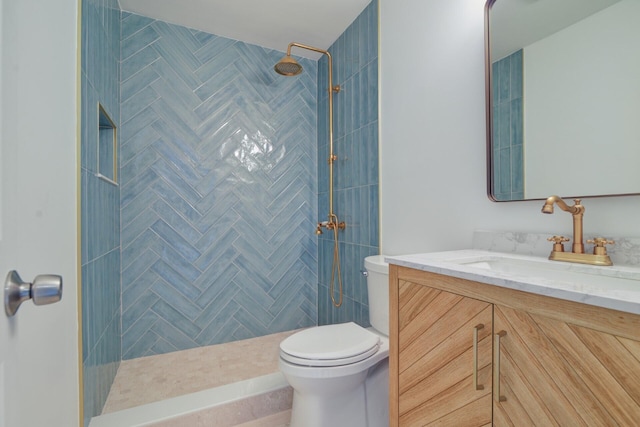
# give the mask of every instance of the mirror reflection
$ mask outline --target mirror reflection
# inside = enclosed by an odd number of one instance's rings
[[[542,199],[554,194],[570,197],[631,194],[640,193],[640,56],[640,0],[489,0],[487,4],[487,23],[488,169],[489,195],[495,201]]]

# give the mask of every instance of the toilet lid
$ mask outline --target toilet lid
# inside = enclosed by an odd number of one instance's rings
[[[280,345],[282,358],[292,363],[309,366],[334,366],[355,363],[369,357],[377,352],[380,340],[378,336],[352,322],[347,323],[315,327],[294,334],[282,341]]]

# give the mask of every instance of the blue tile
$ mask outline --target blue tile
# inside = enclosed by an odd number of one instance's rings
[[[511,146],[516,145],[522,145],[524,141],[524,135],[523,137],[524,128],[523,124],[524,122],[523,111],[522,98],[517,98],[519,99],[515,99],[509,103],[510,115],[510,134],[509,141]]]
[[[369,236],[369,245],[375,247],[379,246],[379,189],[378,185],[370,185],[369,188],[369,203],[370,211]]]
[[[235,265],[231,264],[224,268],[213,268],[213,274],[208,275],[206,281],[199,287],[204,290],[195,303],[203,310],[198,314],[199,318],[203,316],[208,318],[211,317],[204,312],[208,311],[217,312],[221,306],[221,301],[228,301],[234,296],[238,289],[230,285],[240,270]],[[200,325],[200,321],[196,318],[196,324]]]
[[[225,44],[224,48],[213,57],[196,70],[195,69],[195,74],[200,81],[204,83],[209,81],[222,70],[236,62],[239,59],[237,50],[233,49],[235,43]]]
[[[500,193],[509,193],[511,190],[511,147],[507,147],[499,150],[498,154],[498,158],[499,168],[500,174],[498,178],[498,184],[497,188]]]
[[[203,345],[207,345],[217,343],[228,341],[239,324],[235,319],[235,315],[241,306],[229,297],[228,303],[219,308],[212,317],[207,319],[208,323],[203,328],[201,332],[197,337],[198,341]]]
[[[239,233],[233,229],[229,229],[216,243],[216,244],[203,251],[202,256],[193,264],[202,271],[206,270],[212,264],[217,261],[219,262],[232,256],[237,253],[236,249],[231,247],[239,235]]]
[[[202,85],[195,90],[195,93],[203,102],[227,86],[238,77],[237,68],[232,64],[230,64],[218,71],[213,69],[209,72],[212,74],[210,78],[205,81]]]
[[[522,145],[513,145],[511,149],[511,192],[516,192],[523,195],[524,189],[524,163]]]
[[[335,187],[342,189],[353,187],[353,163],[357,160],[354,156],[353,151],[353,141],[346,137],[339,140],[337,144],[336,153],[337,155],[339,153],[338,161],[335,165],[335,171],[338,183]]]
[[[511,99],[521,98],[523,93],[523,50],[521,49],[510,56],[510,87]]]
[[[367,155],[366,155],[368,167],[369,167],[366,179],[367,184],[379,184],[379,150],[378,121],[370,123],[367,129],[367,138],[365,142],[367,147]]]
[[[241,284],[237,280],[242,278],[237,275],[234,281],[240,290],[235,296],[234,299],[242,308],[251,314],[259,322],[255,322],[263,326],[268,325],[279,311],[273,314],[266,309],[273,303],[273,300],[262,293],[251,292],[251,288],[247,287],[244,279]],[[246,322],[240,322],[245,326]],[[259,298],[254,298],[254,296],[259,296]]]
[[[122,40],[125,40],[135,34],[139,31],[152,24],[154,21],[153,19],[139,15],[125,12],[123,13],[121,25],[122,31]]]
[[[146,86],[141,92],[138,96],[131,98],[122,104],[121,108],[122,108],[121,112],[124,117],[132,117],[138,114],[155,102],[159,98],[157,93],[149,86]]]
[[[203,217],[195,208],[182,198],[180,194],[175,191],[165,184],[157,183],[152,184],[152,190],[156,193],[175,210],[187,220],[196,223]]]
[[[135,340],[138,336],[133,334],[133,331],[125,333],[123,337],[123,345],[127,350],[123,355],[123,360],[126,360],[134,358],[141,354],[143,350],[154,346],[159,338],[157,334],[146,328],[146,331],[139,339]],[[153,327],[153,323],[150,327]]]
[[[198,343],[190,336],[181,330],[172,323],[173,319],[160,319],[152,326],[151,331],[155,332],[158,337],[163,337],[159,344],[157,341],[154,347],[155,351],[164,350],[168,348],[183,350],[191,348],[197,347]]]
[[[158,316],[150,310],[145,310],[144,314],[137,318],[136,321],[127,328],[123,328],[123,348],[127,348],[130,347],[143,337],[144,333],[150,329],[157,320]],[[126,353],[123,357],[126,358]]]
[[[254,337],[267,335],[269,332],[267,328],[261,323],[259,319],[254,316],[255,315],[241,306],[235,314],[234,318],[238,320],[240,324],[252,333]]]
[[[158,260],[151,267],[152,270],[166,282],[187,298],[192,301],[198,298],[201,292],[196,286],[186,280],[182,274],[174,269],[168,264],[162,260]],[[170,299],[169,302],[174,303]]]
[[[228,38],[213,36],[209,36],[212,37],[203,42],[202,46],[194,52],[195,55],[202,64],[206,64],[207,63],[216,57],[221,53],[226,51],[227,48],[233,45],[236,41]],[[205,34],[200,32],[198,36]]]
[[[161,336],[159,338],[148,351],[149,355],[162,354],[181,350],[171,343],[167,341]],[[158,329],[155,326],[153,327]],[[189,344],[192,345],[192,343]]]
[[[138,320],[144,316],[146,311],[158,301],[159,297],[155,294],[149,291],[148,286],[135,300],[131,302],[130,306],[123,310],[122,317],[122,323],[124,331],[128,331],[130,326],[134,325]],[[130,292],[127,296],[134,296]]]
[[[184,316],[192,321],[196,318],[199,312],[199,307],[193,303],[193,299],[186,296],[181,292],[177,290],[175,286],[166,282],[165,280],[159,280],[154,283],[150,289],[159,297],[165,301],[170,301],[172,307]],[[199,295],[198,291],[195,295]]]
[[[509,57],[499,60],[494,67],[494,77],[493,81],[495,86],[495,98],[496,102],[501,103],[510,99],[510,64]]]
[[[194,337],[197,336],[200,330],[192,321],[175,308],[162,299],[160,299],[151,307],[154,313],[157,313],[158,317],[169,321],[180,331],[188,336]]]
[[[154,46],[160,55],[168,60],[168,62],[174,69],[182,71],[181,75],[187,78],[192,75],[193,70],[197,69],[201,64],[200,62],[192,52],[193,49],[189,49],[189,37],[184,38],[184,34],[177,34],[172,30],[178,27],[161,21],[156,21],[151,25],[162,38]]]
[[[121,44],[121,56],[122,60],[125,60],[131,56],[139,52],[144,48],[148,46],[160,38],[160,37],[156,30],[151,26],[147,26],[135,33],[135,36],[124,39]]]
[[[365,106],[367,111],[366,118],[366,123],[370,123],[378,119],[378,113],[377,104],[378,94],[377,90],[378,86],[378,63],[374,60],[367,65],[367,79],[366,94],[367,102]]]
[[[377,57],[378,53],[378,11],[377,0],[373,0],[365,10],[367,15],[368,23],[368,29],[369,35],[367,38],[367,61],[370,61]]]
[[[134,284],[139,277],[149,269],[150,265],[154,263],[159,259],[158,255],[151,251],[145,250],[143,253],[136,257],[134,261],[127,268],[123,269],[122,276],[123,291],[127,289]]]
[[[179,163],[176,158],[164,160],[166,159],[161,157],[151,166],[151,170],[155,171],[158,178],[157,185],[167,186],[169,191],[174,192],[192,206],[196,204],[200,200],[201,196],[188,182],[189,178],[194,175],[193,171],[188,170],[188,166],[183,163]],[[185,166],[185,170],[177,170],[180,166]],[[176,160],[170,164],[170,160]]]
[[[497,148],[501,149],[508,148],[510,144],[511,126],[511,113],[510,104],[507,102],[503,102],[498,105],[497,117],[498,119],[497,126],[497,142],[498,140]]]

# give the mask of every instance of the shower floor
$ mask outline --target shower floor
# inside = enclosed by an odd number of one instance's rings
[[[102,413],[105,414],[175,397],[278,372],[279,342],[297,331],[287,331],[261,337],[158,355],[122,361],[115,378]]]

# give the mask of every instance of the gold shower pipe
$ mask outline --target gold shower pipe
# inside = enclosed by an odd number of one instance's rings
[[[330,289],[330,293],[332,302],[335,307],[341,307],[343,299],[343,288],[342,284],[338,240],[338,231],[346,228],[345,221],[340,222],[333,209],[334,200],[333,189],[333,165],[337,157],[334,152],[333,129],[333,93],[341,91],[339,85],[333,86],[332,57],[328,51],[299,43],[291,42],[288,46],[286,56],[274,66],[274,70],[278,73],[285,76],[294,76],[302,73],[302,67],[291,56],[291,47],[297,47],[321,53],[328,57],[328,70],[329,138],[329,156],[328,160],[329,168],[329,210],[328,221],[318,223],[316,234],[322,234],[322,227],[332,230],[334,239],[334,246],[332,267]],[[339,293],[339,299],[336,301],[334,293],[334,287],[336,274],[338,279]]]
[[[315,47],[294,42],[292,42],[288,45],[287,52],[287,56],[291,57],[291,47],[297,47],[317,52],[326,55],[328,59],[328,81],[329,87],[328,91],[329,119],[329,156],[328,160],[329,168],[329,223],[333,223],[335,216],[333,205],[333,164],[337,158],[334,152],[333,129],[333,92],[337,93],[341,90],[339,85],[333,86],[332,57],[328,51]],[[334,224],[342,229],[344,225]]]

